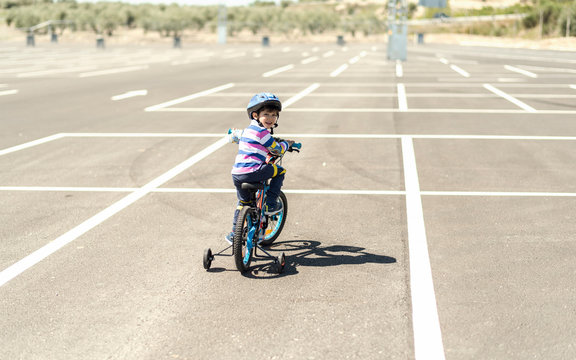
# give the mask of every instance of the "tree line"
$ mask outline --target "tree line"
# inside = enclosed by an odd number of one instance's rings
[[[62,22],[54,27],[61,32],[66,28],[76,31],[90,31],[111,36],[119,29],[124,28],[131,29],[140,28],[147,32],[156,31],[165,36],[180,36],[185,30],[217,32],[220,10],[218,6],[192,6],[143,4],[137,5],[122,3],[78,3],[74,1],[26,0],[0,0],[0,16],[8,26],[25,29],[49,20]],[[228,35],[233,36],[240,31],[249,31],[255,34],[266,32],[271,34],[278,33],[289,35],[295,33],[303,35],[316,34],[337,30],[354,36],[359,33],[366,35],[382,33],[385,29],[385,10],[382,5],[371,4],[363,6],[352,5],[341,7],[316,3],[291,5],[287,2],[277,7],[274,3],[258,2],[251,6],[227,7],[225,13]]]
[[[51,30],[61,32],[68,28],[74,31],[90,31],[111,36],[119,29],[140,29],[159,32],[163,36],[179,37],[186,31],[202,31],[217,32],[219,17],[219,6],[192,6],[143,4],[137,5],[118,2],[78,3],[74,0],[0,0],[0,16],[7,25],[16,28],[25,29],[49,20],[59,21]],[[257,1],[249,6],[227,7],[225,15],[228,35],[232,36],[243,31],[249,31],[254,34],[282,34],[287,36],[296,35],[304,36],[332,32],[353,36],[362,35],[367,36],[385,33],[387,16],[386,5],[365,1],[350,3],[330,1],[306,1],[302,0],[296,3],[284,0],[278,7],[273,1]],[[519,25],[524,30],[539,28],[542,35],[554,36],[566,34],[576,36],[576,2],[572,0],[524,0],[523,4],[503,9],[486,8],[465,12],[470,16],[510,13],[521,13],[526,15]],[[453,16],[462,16],[462,12],[450,11],[449,4],[447,9],[427,9],[425,17],[433,17],[435,12],[443,12]],[[508,35],[506,28],[496,24],[488,24],[490,35]],[[415,16],[416,4],[410,4],[408,18]]]

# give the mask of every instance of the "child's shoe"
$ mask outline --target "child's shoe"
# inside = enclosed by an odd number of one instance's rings
[[[234,234],[235,233],[231,232],[225,236],[225,240],[231,245],[233,244]]]
[[[279,202],[277,202],[272,205],[266,205],[265,214],[266,215],[273,215],[279,213],[282,209],[282,204]]]

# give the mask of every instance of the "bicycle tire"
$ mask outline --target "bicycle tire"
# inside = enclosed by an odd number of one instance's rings
[[[253,254],[253,250],[251,251],[247,261],[245,262],[247,241],[247,235],[251,226],[259,226],[255,221],[258,218],[255,215],[254,208],[245,205],[240,212],[237,219],[236,225],[234,230],[233,249],[235,264],[238,270],[243,273],[249,269]]]
[[[278,199],[282,204],[282,210],[277,214],[268,217],[268,227],[264,230],[265,234],[264,240],[259,245],[266,246],[270,246],[278,237],[282,231],[286,220],[288,208],[288,203],[285,194],[281,191]],[[273,219],[276,218],[276,220]]]

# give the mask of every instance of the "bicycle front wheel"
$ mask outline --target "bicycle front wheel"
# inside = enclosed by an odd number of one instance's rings
[[[259,224],[258,218],[256,214],[255,209],[249,206],[244,206],[240,212],[235,227],[233,245],[234,258],[237,269],[241,272],[246,272],[249,268],[251,262],[256,239],[255,239]],[[248,241],[250,237],[253,241]]]
[[[281,203],[282,209],[278,214],[272,215],[267,216],[267,226],[264,232],[264,240],[260,244],[264,246],[269,246],[277,239],[281,232],[284,226],[286,219],[288,207],[287,203],[287,199],[284,193],[281,191],[277,201]]]

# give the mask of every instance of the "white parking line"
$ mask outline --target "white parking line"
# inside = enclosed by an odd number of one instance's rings
[[[412,108],[404,111],[396,108],[291,108],[285,110],[291,112],[311,112],[309,113],[320,112],[347,113],[391,113],[398,112],[421,113],[444,113],[467,114],[524,114],[528,115],[533,114],[552,114],[557,115],[576,114],[576,110],[541,110],[532,112],[528,112],[524,110],[502,109],[465,109],[429,108]],[[234,112],[245,111],[245,108],[165,108],[154,111],[175,112]]]
[[[412,306],[412,320],[413,326],[415,359],[430,359],[441,360],[445,358],[432,275],[426,236],[420,190],[412,138],[405,135],[402,139],[402,148],[406,195],[406,216],[408,232],[410,279],[410,283]]]
[[[461,191],[422,191],[420,195],[437,196],[479,196],[488,197],[492,196],[507,197],[576,197],[576,193],[569,193],[547,192],[483,192]]]
[[[173,105],[178,104],[194,99],[215,93],[233,87],[234,85],[232,82],[227,84],[223,85],[207,90],[187,96],[166,102],[160,104],[145,108],[145,112],[150,112],[155,111],[166,108]]]
[[[576,193],[566,192],[503,192],[493,191],[489,192],[475,191],[420,191],[421,196],[452,196],[493,197],[576,197]],[[26,192],[30,191],[43,192],[133,192],[138,190],[138,188],[124,187],[77,187],[39,186],[0,186],[0,191],[7,191]],[[330,195],[405,195],[407,191],[399,190],[365,190],[353,189],[347,190],[325,189],[283,189],[285,193],[295,194]],[[236,193],[235,188],[157,188],[149,191],[153,193]]]
[[[39,249],[0,272],[0,286],[5,284],[25,271],[92,229],[165,183],[208,156],[229,142],[227,137],[223,137],[206,148],[160,176],[115,203],[49,243],[43,247]]]
[[[539,76],[536,74],[517,67],[508,65],[505,65],[504,68],[510,71],[512,71],[532,78],[536,78]]]
[[[314,83],[299,93],[290,98],[283,103],[283,108],[285,109],[296,102],[304,97],[317,89],[320,85],[319,83]]]
[[[360,59],[360,56],[356,56],[354,57],[349,60],[349,64],[353,64],[357,63]]]
[[[0,91],[0,96],[11,95],[17,94],[20,91],[16,90],[6,90],[4,91]]]
[[[269,77],[277,74],[283,72],[290,70],[294,68],[294,66],[295,65],[291,64],[266,72],[263,75],[262,73],[262,77]]]
[[[27,191],[50,192],[133,192],[139,189],[137,188],[126,188],[104,187],[64,187],[44,186],[46,187],[38,186],[0,186],[0,191]]]
[[[335,70],[330,73],[330,77],[336,77],[341,74],[341,73],[347,69],[348,69],[349,65],[347,64],[343,64]]]
[[[20,78],[38,77],[48,75],[52,75],[68,73],[84,71],[91,70],[95,68],[95,66],[83,66],[81,67],[71,67],[67,68],[53,69],[37,71],[22,73],[20,73],[16,76]]]
[[[402,111],[407,111],[408,109],[407,104],[407,100],[405,86],[402,82],[397,84],[398,102],[399,110]]]
[[[220,133],[62,133],[61,136],[66,137],[156,137],[179,138],[184,138],[207,137],[220,137],[224,134]]]
[[[402,63],[399,61],[397,61],[396,64],[396,77],[403,77],[403,70]]]
[[[576,85],[569,85],[570,88],[575,89],[576,89]]]
[[[21,150],[42,144],[59,139],[60,139],[65,136],[62,134],[57,134],[39,139],[22,144],[2,150],[0,150],[0,156]]]
[[[116,101],[125,99],[138,96],[144,96],[148,94],[148,91],[146,90],[133,90],[135,91],[130,91],[123,94],[118,95],[111,97],[111,100]]]
[[[450,65],[450,68],[458,73],[463,76],[467,78],[470,77],[470,74],[466,71],[459,67],[455,65]]]
[[[302,60],[301,63],[302,64],[308,64],[318,60],[320,59],[316,56],[313,56]]]
[[[140,66],[133,66],[125,67],[110,69],[96,71],[80,73],[78,76],[81,78],[100,76],[128,72],[142,70],[147,69],[150,67],[147,65],[144,65]]]
[[[568,141],[576,141],[576,136],[536,136],[514,135],[478,135],[456,134],[445,135],[439,134],[430,135],[420,134],[375,134],[371,133],[365,134],[357,134],[311,133],[285,133],[284,136],[303,138],[327,138],[350,139],[400,139],[406,136],[417,139],[456,139],[479,140],[528,140],[551,141],[559,140]],[[218,138],[224,135],[222,133],[60,133],[47,137],[43,138],[13,147],[1,151],[7,151],[11,149],[20,148],[13,151],[38,145],[46,142],[68,137],[100,137],[104,138],[115,137],[125,137],[129,138],[142,137],[147,137],[158,138],[162,137],[171,138],[194,138],[199,137],[204,138],[213,137]]]
[[[529,112],[537,112],[537,110],[517,99],[496,88],[489,84],[485,84],[482,86],[488,90],[502,97],[518,106],[523,109]]]

